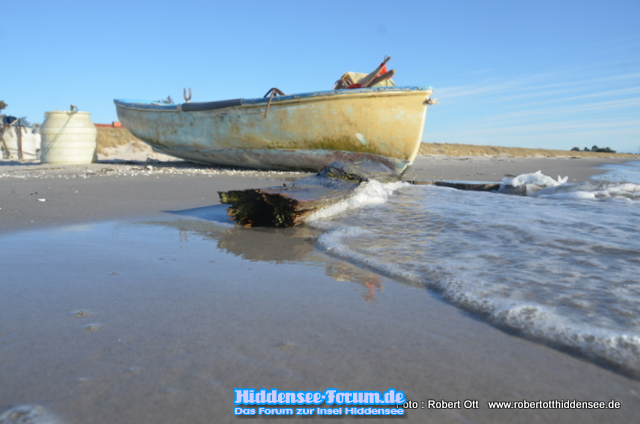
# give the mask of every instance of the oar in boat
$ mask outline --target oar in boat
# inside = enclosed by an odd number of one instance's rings
[[[379,83],[394,76],[396,70],[392,70],[385,73],[384,73],[373,80],[371,82],[368,86],[374,86]]]
[[[386,72],[386,64],[391,58],[390,56],[386,56],[383,61],[378,68],[377,68],[372,72],[366,76],[360,79],[357,83],[361,88],[365,88],[370,86],[372,82],[382,71]]]

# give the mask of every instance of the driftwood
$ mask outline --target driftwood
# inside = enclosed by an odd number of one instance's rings
[[[373,179],[383,182],[389,182],[398,181],[401,177],[379,162],[361,161],[346,163],[335,162],[316,174],[298,180],[287,186],[259,189],[235,190],[219,193],[221,203],[231,205],[227,212],[237,223],[246,226],[290,227],[298,225],[310,214],[321,208],[348,198],[362,182]]]
[[[406,180],[404,181],[416,185],[432,185],[444,187],[448,187],[468,191],[498,191],[502,185],[500,183],[482,182],[469,182],[447,181],[419,180]]]

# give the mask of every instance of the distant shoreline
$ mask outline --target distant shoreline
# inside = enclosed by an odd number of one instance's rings
[[[419,150],[419,155],[428,156],[433,155],[456,156],[492,156],[515,157],[557,157],[600,158],[619,158],[640,159],[640,155],[628,153],[610,153],[583,151],[575,151],[548,149],[490,146],[475,145],[465,144],[450,144],[428,143],[423,142]]]

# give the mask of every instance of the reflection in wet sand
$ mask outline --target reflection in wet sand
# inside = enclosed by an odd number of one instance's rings
[[[178,215],[195,217],[199,219],[185,219],[144,221],[144,225],[158,225],[178,229],[180,242],[188,242],[190,234],[196,234],[206,240],[213,240],[219,249],[250,261],[261,261],[277,263],[300,262],[325,266],[325,274],[338,281],[345,281],[361,284],[365,289],[361,297],[367,302],[375,299],[376,293],[382,292],[382,278],[377,274],[367,271],[347,262],[332,258],[317,250],[315,244],[317,237],[323,234],[320,230],[305,226],[285,229],[273,228],[245,228],[231,224],[224,210],[227,206],[217,205],[215,206],[172,212]]]

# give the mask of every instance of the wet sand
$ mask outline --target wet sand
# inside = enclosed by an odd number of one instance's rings
[[[403,284],[325,255],[314,248],[315,232],[307,228],[280,230],[235,228],[227,222],[216,194],[219,190],[280,185],[300,174],[214,171],[165,164],[100,164],[84,166],[0,165],[0,377],[0,412],[23,404],[42,423],[52,416],[61,423],[241,422],[248,418],[234,417],[234,388],[304,391],[329,389],[379,391],[395,388],[419,404],[419,410],[406,410],[405,422],[636,422],[640,409],[640,382],[564,352],[506,333],[446,303],[427,290]],[[506,176],[541,170],[546,174],[584,180],[602,160],[421,157],[405,177],[414,179],[497,181]],[[619,410],[488,410],[487,401],[556,400],[621,401]],[[453,401],[478,400],[479,409],[427,409],[429,399]],[[343,415],[329,422],[348,422],[357,420]],[[303,421],[318,422],[328,420],[313,415]],[[258,417],[257,421],[278,422],[279,419]]]

